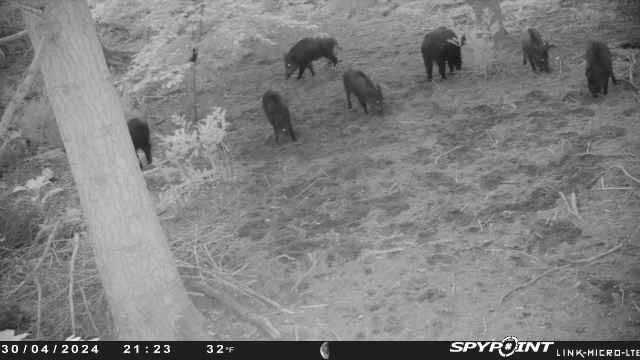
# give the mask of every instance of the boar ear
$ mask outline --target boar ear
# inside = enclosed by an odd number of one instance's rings
[[[466,36],[464,33],[460,39],[460,46],[461,46],[465,45],[466,41]]]
[[[379,82],[377,85],[376,83],[376,87],[377,89],[379,94],[382,96],[382,92]]]
[[[462,46],[460,44],[460,40],[454,37],[454,38],[447,39],[446,42],[450,43],[451,44],[460,47],[458,46]]]

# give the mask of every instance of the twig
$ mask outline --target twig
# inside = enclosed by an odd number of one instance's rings
[[[313,253],[310,253],[306,255],[308,255],[309,259],[311,262],[311,264],[308,270],[298,278],[293,288],[294,291],[297,292],[300,285],[315,269],[318,262],[316,258]]]
[[[26,12],[29,12],[38,16],[42,16],[44,12],[43,8],[39,7],[30,6],[17,1],[10,1],[9,4],[14,7]]]
[[[26,73],[26,75],[23,81],[16,90],[13,97],[7,106],[0,120],[0,139],[4,138],[5,134],[18,107],[22,102],[33,83],[36,75],[40,67],[44,47],[49,40],[48,37],[43,37],[40,42],[35,52],[34,57]],[[8,143],[6,140],[0,148],[0,152],[1,154]]]
[[[51,246],[51,244],[57,230],[60,220],[58,220],[54,225],[50,233],[46,243],[42,254],[38,261],[32,270],[21,282],[18,286],[9,292],[5,297],[9,297],[16,293],[36,272],[42,263],[46,254],[47,254]],[[45,231],[49,227],[43,227],[36,236],[36,239],[38,239],[40,234]]]
[[[579,214],[576,201],[575,192],[572,192],[570,200],[567,199],[563,192],[559,192],[560,195],[566,204],[567,210],[569,213],[577,217],[579,220],[584,221],[580,214]]]
[[[296,225],[292,224],[288,224],[287,227],[300,233],[300,239],[304,239],[307,237],[307,233],[306,230]]]
[[[82,286],[80,286],[79,289],[84,304],[88,319],[95,333],[95,334],[99,334],[100,332],[97,327],[93,318],[92,313],[90,308],[84,291]]]
[[[633,70],[635,66],[635,54],[634,52],[630,52],[629,57],[630,63],[628,71],[629,75],[629,82],[633,84]]]
[[[207,243],[203,244],[203,245],[206,251],[205,250],[205,254],[209,260],[212,266],[215,266],[216,268],[220,268],[219,267],[211,255],[211,251],[209,249],[209,244]]]
[[[79,245],[79,236],[76,232],[73,239],[73,248],[69,268],[69,282],[68,299],[70,311],[71,329],[71,334],[75,335],[76,324],[75,321],[75,312],[74,307],[73,296],[74,284],[73,277],[75,266],[75,261]]]
[[[600,178],[600,182],[601,186],[598,190],[606,191],[607,190],[632,190],[632,187],[609,187],[605,186],[604,177],[605,176],[601,176]]]
[[[202,272],[200,271],[201,267],[197,249],[198,239],[198,223],[194,224],[194,235],[193,246],[193,250],[195,265],[196,268],[200,277],[203,278]]]
[[[365,251],[361,258],[363,260],[368,257],[370,256],[374,256],[391,253],[400,252],[404,251],[406,249],[402,248],[391,248],[393,249],[379,250],[371,250]]]
[[[545,271],[533,279],[522,285],[516,287],[508,292],[502,297],[500,301],[500,306],[506,301],[508,297],[515,293],[515,292],[526,288],[534,284],[539,280],[547,275],[560,270],[570,267],[574,265],[579,265],[591,263],[599,259],[615,252],[621,249],[633,236],[640,228],[640,225],[634,229],[627,238],[603,253],[585,259],[577,260],[568,260],[568,264],[551,268]]]
[[[42,305],[41,307],[42,299],[42,291],[40,283],[37,276],[35,276],[34,279],[34,283],[36,287],[37,296],[36,319],[36,333],[35,340],[40,339],[41,333],[41,311]]]
[[[455,296],[456,292],[456,277],[454,272],[452,275],[452,276],[451,296]]]
[[[322,176],[323,175],[318,175],[313,179],[309,185],[308,185],[296,195],[292,198],[295,199],[299,197],[299,196],[303,194],[315,184]]]
[[[626,169],[623,166],[619,165],[614,165],[610,168],[617,168],[621,170],[625,175],[635,182],[639,184],[640,184],[640,179],[637,178],[628,173]]]
[[[7,43],[18,39],[24,37],[28,35],[28,31],[27,30],[23,30],[19,32],[12,35],[7,36],[2,38],[0,38],[0,44]]]
[[[237,269],[232,272],[231,273],[232,276],[236,276],[237,275],[243,271],[248,267],[249,263],[245,263]]]
[[[571,195],[571,204],[574,210],[575,210],[575,214],[579,217],[578,218],[582,220],[582,218],[579,213],[578,210],[577,201],[575,192],[572,192]]]
[[[303,305],[299,306],[299,308],[304,309],[310,309],[326,307],[329,305],[327,304],[313,304],[311,305]]]
[[[50,197],[60,192],[62,192],[65,190],[61,188],[56,188],[49,191],[43,196],[41,200],[40,200],[42,204],[45,204],[46,200]]]
[[[231,297],[217,289],[207,285],[201,281],[194,281],[190,284],[198,289],[206,296],[216,299],[239,316],[252,324],[271,338],[275,340],[280,338],[281,336],[280,332],[273,326],[267,318],[252,313],[246,308],[237,302]]]
[[[624,241],[606,251],[600,254],[591,257],[586,259],[574,260],[568,260],[569,264],[576,265],[590,263],[601,258],[614,252],[618,250],[624,246],[626,241]]]
[[[441,157],[449,154],[458,149],[463,147],[463,145],[460,145],[455,147],[450,150],[440,154],[435,158],[434,164],[437,165],[439,160]]]

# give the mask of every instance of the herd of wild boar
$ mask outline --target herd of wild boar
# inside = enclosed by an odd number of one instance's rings
[[[462,63],[461,49],[467,38],[463,35],[459,38],[452,30],[445,27],[439,27],[426,34],[421,46],[421,50],[428,82],[432,81],[433,63],[437,64],[439,73],[442,79],[446,79],[446,71],[447,65],[450,73],[461,69]],[[325,57],[336,67],[338,60],[333,49],[339,46],[334,38],[304,38],[298,42],[284,55],[285,75],[287,80],[297,69],[298,73],[297,79],[301,79],[307,67],[312,76],[316,75],[311,62]],[[586,74],[589,90],[594,98],[600,93],[607,95],[609,76],[615,85],[616,81],[612,70],[611,55],[606,44],[596,41],[589,41],[586,52]],[[383,96],[380,86],[372,81],[362,70],[347,69],[343,75],[343,82],[348,108],[352,109],[351,95],[354,94],[366,114],[370,108],[380,115],[383,111]],[[291,123],[290,113],[281,95],[270,89],[263,95],[262,102],[265,114],[275,133],[275,140],[279,145],[279,135],[286,134],[295,142],[296,138]],[[549,50],[555,46],[544,41],[536,29],[530,28],[523,32],[521,40],[524,65],[530,64],[533,71],[550,72],[549,59]]]
[[[446,70],[448,64],[450,74],[462,68],[461,48],[467,39],[464,35],[459,38],[452,30],[445,27],[440,27],[426,34],[421,46],[421,51],[428,81],[432,81],[433,63],[437,63],[439,73],[442,79],[446,79]],[[284,56],[285,78],[289,79],[294,72],[298,71],[297,79],[301,79],[307,68],[314,77],[313,61],[323,58],[327,58],[334,67],[339,63],[333,49],[340,48],[335,38],[315,38],[307,37],[297,42]],[[362,70],[349,69],[344,72],[342,77],[348,108],[352,108],[351,95],[355,95],[364,112],[368,115],[370,108],[377,114],[383,114],[383,95],[379,84],[375,84]],[[600,93],[607,95],[609,76],[615,85],[616,81],[612,69],[611,54],[606,44],[598,41],[589,41],[586,50],[586,74],[589,90],[594,98]],[[281,134],[288,137],[293,141],[297,141],[292,125],[290,112],[282,95],[270,88],[262,95],[262,108],[274,131],[275,141],[278,145]],[[549,50],[555,46],[544,41],[536,29],[530,28],[522,33],[521,41],[524,66],[530,64],[533,71],[550,72],[549,59]],[[136,118],[128,121],[129,131],[136,150],[141,150],[145,153],[148,163],[151,164],[151,149],[148,124]]]

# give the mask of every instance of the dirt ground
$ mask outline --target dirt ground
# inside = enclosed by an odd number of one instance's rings
[[[178,216],[162,220],[172,242],[198,239],[209,244],[218,269],[212,269],[282,305],[287,313],[251,300],[251,310],[270,320],[286,340],[336,339],[343,340],[421,340],[517,338],[567,340],[637,340],[640,334],[639,183],[626,174],[640,178],[640,107],[625,84],[610,87],[610,95],[593,100],[587,92],[582,59],[587,29],[576,26],[567,31],[562,11],[538,17],[534,25],[554,37],[552,56],[564,59],[562,64],[554,60],[552,74],[535,74],[523,64],[514,34],[506,36],[497,68],[486,77],[466,67],[446,80],[427,83],[419,48],[426,25],[404,20],[402,16],[317,19],[323,30],[339,38],[341,63],[335,70],[317,61],[315,77],[284,81],[282,58],[262,58],[258,52],[223,70],[224,77],[202,90],[203,107],[216,104],[228,109],[233,131],[228,134],[236,179],[223,187],[204,192]],[[340,73],[348,66],[360,69],[382,84],[386,107],[385,116],[366,116],[356,102],[353,111],[347,111]],[[276,146],[260,105],[260,96],[268,87],[282,92],[288,99],[299,141]],[[218,340],[256,340],[269,338],[222,307],[193,296],[197,306],[211,318],[214,335]],[[623,25],[610,24],[598,30],[598,37],[614,43],[628,34]],[[166,116],[178,103],[158,102],[155,117]]]
[[[288,339],[394,340],[502,338],[510,334],[519,338],[636,340],[640,332],[640,278],[637,221],[640,211],[637,184],[623,174],[616,164],[638,175],[639,136],[638,106],[629,90],[617,85],[605,99],[592,100],[587,94],[582,59],[585,35],[579,30],[553,35],[558,47],[551,55],[576,59],[549,75],[537,75],[522,64],[515,40],[505,46],[507,70],[488,77],[462,72],[447,80],[426,84],[419,48],[422,29],[392,18],[323,23],[328,33],[339,34],[341,67],[352,66],[361,69],[383,84],[387,111],[383,117],[366,116],[356,104],[355,111],[346,111],[340,71],[316,65],[317,76],[284,82],[280,58],[268,63],[256,56],[226,70],[223,84],[233,84],[225,95],[211,101],[235,109],[232,120],[238,131],[231,134],[236,165],[244,170],[233,202],[225,207],[226,215],[202,215],[209,219],[218,219],[219,232],[229,235],[227,265],[230,270],[249,264],[240,273],[254,281],[252,288],[296,312],[267,315]],[[288,95],[300,141],[276,147],[259,106],[258,98],[268,85]],[[216,327],[220,337],[254,339],[262,335]],[[550,33],[563,14],[554,14],[536,25]],[[571,264],[606,252],[629,239],[621,250],[582,264]],[[597,35],[614,41],[621,29],[610,28]],[[571,215],[561,193],[570,201],[574,193],[578,212]],[[533,284],[527,284],[549,270],[553,271]],[[528,286],[518,289],[502,302],[502,297],[523,284]]]

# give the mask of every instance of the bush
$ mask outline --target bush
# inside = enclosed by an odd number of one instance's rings
[[[226,112],[223,108],[216,107],[209,115],[194,124],[190,123],[183,115],[173,115],[171,121],[178,126],[173,135],[166,136],[161,141],[165,150],[165,159],[160,166],[163,173],[167,175],[172,174],[172,179],[167,178],[168,186],[160,193],[160,210],[179,204],[185,204],[189,197],[203,184],[215,183],[223,178],[225,164],[220,166],[217,160],[220,155],[228,157],[228,151],[223,141],[229,124],[225,119]]]

